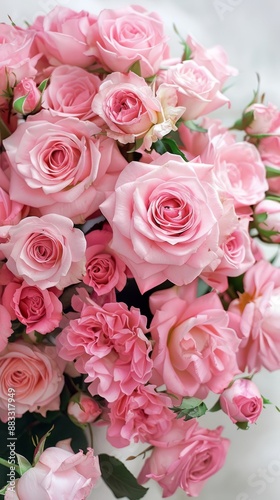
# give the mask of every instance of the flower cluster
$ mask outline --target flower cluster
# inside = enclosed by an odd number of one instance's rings
[[[233,423],[244,429],[258,420],[264,401],[252,377],[263,368],[272,371],[280,369],[280,269],[265,257],[264,247],[280,244],[280,111],[256,92],[240,118],[230,128],[208,114],[231,102],[224,92],[225,83],[237,74],[221,47],[206,49],[190,36],[181,39],[183,54],[178,58],[170,58],[169,41],[159,14],[134,5],[122,10],[103,10],[99,15],[58,6],[26,28],[1,24],[0,73],[0,130],[1,134],[0,209],[0,421],[6,432],[12,418],[22,431],[17,444],[17,462],[2,456],[0,465],[12,466],[18,475],[1,487],[6,500],[28,500],[36,498],[86,500],[101,476],[117,497],[129,495],[131,486],[139,499],[147,492],[143,485],[151,478],[159,483],[166,498],[181,488],[190,496],[198,496],[207,479],[224,465],[229,445],[221,426],[213,430],[199,425],[207,409],[207,397],[214,394],[217,400],[214,409],[224,411]],[[117,459],[101,453],[94,455],[93,441],[102,424],[106,429],[107,440],[115,449],[142,442],[147,456],[137,481]],[[113,471],[115,467],[125,479],[122,487],[115,482]],[[93,440],[87,449],[85,429],[89,429]],[[37,435],[37,446],[34,451],[29,438]],[[73,437],[73,450],[64,440]]]

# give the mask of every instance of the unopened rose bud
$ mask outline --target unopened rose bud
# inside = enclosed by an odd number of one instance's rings
[[[263,408],[263,403],[261,395],[256,385],[250,379],[236,379],[229,388],[224,390],[220,397],[220,402],[221,408],[230,418],[234,423],[241,422],[255,423],[258,418]]]
[[[258,228],[261,235],[267,240],[271,241],[275,243],[280,243],[280,203],[276,201],[267,199],[262,201],[256,205],[254,211],[256,220],[258,224]],[[263,217],[260,218],[261,214]]]
[[[263,134],[268,133],[271,128],[273,123],[278,116],[278,112],[277,107],[271,104],[266,105],[259,103],[254,103],[246,109],[246,113],[251,112],[253,113],[253,118],[250,124],[245,129],[248,134]]]
[[[89,396],[85,394],[81,393],[77,393],[70,399],[67,410],[68,415],[73,422],[77,424],[81,425],[94,422],[98,418],[102,412],[97,402]]]
[[[30,114],[30,113],[34,112],[39,105],[41,100],[42,95],[40,91],[37,87],[33,79],[29,78],[23,78],[14,88],[14,93],[13,108],[18,112],[24,115]]]

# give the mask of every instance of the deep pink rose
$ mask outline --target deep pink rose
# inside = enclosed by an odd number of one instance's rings
[[[244,422],[255,423],[262,411],[263,405],[263,401],[259,390],[253,381],[246,379],[236,379],[230,387],[224,390],[220,397],[220,404],[222,409],[230,418],[234,423],[239,422]]]
[[[200,163],[185,162],[181,157],[166,153],[149,164],[133,161],[120,174],[113,194],[99,207],[112,227],[113,233],[111,248],[126,262],[142,293],[167,280],[179,285],[187,284],[197,277],[206,266],[211,265],[214,270],[218,263],[217,251],[220,235],[219,222],[223,214],[223,207],[216,191],[212,186],[211,166]]]
[[[107,224],[100,230],[93,230],[86,235],[87,246],[86,255],[86,273],[83,279],[84,283],[92,287],[94,291],[98,296],[107,294],[115,288],[120,291],[124,288],[127,279],[126,270],[126,266],[122,260],[109,248],[109,244],[112,238],[112,233],[111,229]]]
[[[33,79],[25,77],[14,87],[13,94],[13,106],[16,111],[25,115],[33,112],[39,107],[41,100],[42,95],[35,82]],[[22,98],[25,100],[22,103]]]
[[[9,394],[14,390],[15,406],[16,417],[21,417],[26,411],[39,413],[45,417],[47,411],[59,410],[60,404],[60,394],[64,385],[63,371],[65,366],[65,362],[57,357],[56,347],[41,345],[35,345],[22,341],[17,341],[8,344],[4,350],[0,353],[0,417],[3,422],[8,421],[8,415],[7,411]]]
[[[220,83],[207,68],[198,64],[192,60],[188,60],[168,68],[166,76],[166,83],[176,87],[178,102],[178,106],[185,107],[185,111],[182,116],[184,120],[192,120],[209,113],[225,104],[229,104],[229,100],[220,91]]]
[[[259,216],[261,214],[266,214],[266,219],[258,224],[264,239],[268,238],[267,239],[275,243],[280,243],[280,202],[268,199],[265,199],[259,203],[254,207],[254,211],[255,215]],[[268,232],[272,231],[272,234],[270,235],[265,232],[269,231]]]
[[[86,394],[82,393],[78,393],[71,397],[67,407],[67,413],[71,420],[78,425],[82,424],[92,423],[101,415],[102,411],[98,403],[91,397]]]
[[[241,340],[237,357],[240,370],[258,371],[263,367],[270,371],[278,370],[280,367],[280,339],[279,332],[280,310],[280,269],[275,267],[266,260],[260,260],[245,273],[243,284],[244,286],[244,293],[240,294],[238,299],[233,300],[229,306],[230,326],[236,330]]]
[[[52,214],[40,217],[28,217],[22,220],[15,226],[11,226],[5,235],[6,239],[6,243],[0,243],[0,249],[6,257],[8,269],[16,276],[25,280],[28,285],[33,285],[37,286],[43,290],[55,286],[61,289],[72,284],[77,283],[82,279],[85,269],[85,257],[86,241],[84,235],[81,230],[74,228],[71,220],[63,216]]]
[[[79,372],[87,374],[85,381],[90,383],[88,390],[93,395],[99,394],[110,402],[117,400],[121,393],[128,395],[140,384],[145,384],[151,376],[152,362],[149,356],[151,349],[151,344],[145,335],[147,318],[141,314],[139,309],[133,307],[129,310],[125,303],[107,303],[101,308],[87,297],[86,302],[83,306],[78,319],[70,320],[68,324],[56,338],[59,354],[62,358],[68,361],[76,360],[75,366]]]
[[[61,65],[53,70],[50,78],[50,82],[43,95],[42,107],[50,110],[52,114],[62,116],[76,117],[83,120],[91,120],[95,115],[91,108],[92,101],[99,88],[100,82],[100,78],[79,67],[67,65]]]
[[[163,498],[173,495],[180,486],[189,496],[198,497],[205,483],[210,477],[221,469],[224,464],[229,445],[229,440],[221,437],[222,426],[214,430],[204,429],[198,425],[197,421],[193,419],[187,422],[180,419],[174,419],[171,430],[164,435],[160,440],[152,442],[155,446],[150,457],[146,460],[145,464],[140,473],[138,480],[141,484],[145,483],[149,478],[156,480],[163,489]]]
[[[38,51],[46,57],[49,65],[54,66],[58,66],[62,64],[66,64],[83,67],[88,67],[95,61],[95,57],[86,53],[89,48],[87,41],[87,36],[90,28],[96,21],[96,17],[83,10],[76,12],[69,8],[58,5],[54,8],[46,15],[37,17],[31,28],[36,31],[36,40]]]
[[[57,213],[69,217],[77,224],[83,223],[87,217],[99,208],[99,204],[105,199],[105,193],[113,191],[118,173],[127,163],[118,150],[117,146],[112,139],[102,137],[95,139],[94,135],[101,131],[96,125],[88,121],[82,121],[77,118],[54,116],[48,111],[44,110],[34,116],[30,116],[26,122],[20,125],[14,134],[4,141],[6,150],[11,163],[11,174],[10,193],[11,199],[34,207],[33,213],[37,214]]]
[[[110,411],[109,416],[110,420],[110,424],[107,431],[107,439],[111,445],[118,448],[127,446],[132,442],[148,442],[159,438],[170,430],[175,414],[170,409],[173,405],[170,397],[164,393],[156,392],[156,386],[150,384],[146,385],[141,384],[133,391],[131,395],[122,395],[115,401],[108,405]]]
[[[152,356],[154,365],[151,382],[159,386],[165,384],[169,392],[182,396],[195,396],[205,398],[209,390],[216,393],[221,393],[239,371],[236,360],[236,352],[240,343],[234,330],[228,327],[229,319],[227,314],[224,310],[217,294],[212,292],[197,298],[196,294],[197,282],[181,288],[175,287],[152,294],[150,300],[150,307],[154,315],[150,327],[151,334],[154,344]]]
[[[12,500],[29,500],[32,498],[54,500],[86,500],[101,475],[100,470],[98,457],[94,455],[94,449],[88,448],[85,455],[81,449],[78,453],[74,453],[70,446],[69,440],[59,441],[55,447],[50,447],[44,450],[35,466],[27,470],[16,482],[15,492]],[[11,500],[8,491],[5,496],[5,500]]]
[[[8,343],[8,339],[13,332],[11,321],[11,317],[9,313],[5,307],[1,304],[0,305],[0,322],[1,326],[0,337],[0,353],[3,351],[7,344]]]
[[[129,69],[134,63],[139,62],[141,74],[144,78],[149,77],[157,73],[159,69],[161,61],[169,56],[169,50],[163,24],[157,13],[148,11],[141,6],[134,5],[122,10],[105,9],[100,12],[96,23],[91,27],[88,41],[91,46],[89,53],[93,53],[98,59],[103,67],[111,72],[116,71],[127,73]]]
[[[46,334],[51,332],[58,327],[62,316],[62,304],[58,297],[52,291],[46,290],[41,290],[36,286],[31,286],[23,282],[22,284],[12,282],[5,287],[2,298],[2,303],[10,313],[13,320],[18,319],[22,324],[26,325],[26,333],[32,333],[34,330],[42,334]]]

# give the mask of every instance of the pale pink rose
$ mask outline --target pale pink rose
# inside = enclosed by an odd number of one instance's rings
[[[183,490],[190,496],[197,497],[201,491],[206,481],[223,467],[226,457],[229,445],[229,440],[221,437],[223,428],[219,427],[214,430],[205,429],[199,426],[197,420],[193,419],[187,422],[181,419],[175,419],[172,423],[172,428],[160,440],[152,442],[155,446],[150,457],[146,460],[138,478],[141,485],[151,478],[158,482],[163,489],[163,498],[173,495],[179,487]]]
[[[259,390],[255,383],[248,379],[236,379],[230,387],[224,390],[219,399],[222,410],[227,414],[234,423],[239,422],[244,422],[255,423],[262,411],[263,405],[263,401]]]
[[[279,112],[277,107],[271,104],[266,105],[261,103],[254,103],[248,107],[245,111],[246,113],[253,112],[253,119],[249,126],[246,127],[245,130],[248,134],[267,134],[273,127],[274,123],[278,117]]]
[[[7,344],[6,348],[0,353],[0,417],[3,422],[7,422],[8,418],[7,410],[8,406],[9,388],[15,390],[15,409],[16,417],[20,417],[26,412],[37,412],[44,416],[48,410],[52,411],[60,409],[60,394],[64,385],[64,380],[63,373],[65,362],[57,357],[56,348],[52,346],[36,345],[22,341],[16,341]]]
[[[228,65],[228,57],[222,46],[217,46],[206,48],[201,45],[189,34],[186,41],[191,50],[191,58],[198,64],[207,68],[220,83],[220,89],[229,77],[238,75],[238,70],[232,66]]]
[[[129,267],[142,293],[167,280],[179,285],[187,284],[199,275],[206,266],[212,264],[213,268],[218,265],[219,221],[223,214],[223,207],[216,191],[212,186],[212,166],[199,163],[186,162],[179,156],[166,153],[149,164],[133,161],[123,170],[118,179],[114,193],[99,207],[113,229],[113,238],[110,246]]]
[[[35,466],[26,471],[16,482],[15,492],[12,500],[29,500],[33,498],[48,500],[86,500],[101,475],[98,457],[94,455],[94,449],[88,448],[85,455],[81,449],[78,453],[74,453],[69,443],[70,440],[60,441],[55,447],[50,447],[44,450]],[[9,493],[6,493],[5,500],[9,500]]]
[[[217,187],[222,194],[232,199],[236,209],[245,206],[249,206],[257,203],[263,199],[268,188],[268,184],[266,178],[266,172],[264,164],[257,149],[254,145],[247,142],[239,142],[235,143],[223,145],[221,142],[213,152],[214,158],[214,173],[216,177],[216,183]]]
[[[16,225],[22,218],[26,216],[28,212],[28,208],[22,204],[15,201],[11,200],[9,192],[10,188],[10,182],[7,175],[9,165],[6,153],[2,152],[0,155],[0,226],[11,225]]]
[[[115,143],[112,139],[101,137],[97,139],[93,136],[101,130],[95,124],[88,121],[82,121],[77,118],[53,116],[46,109],[28,118],[4,143],[11,165],[10,193],[11,199],[34,207],[33,214],[40,215],[51,213],[57,213],[68,217],[78,224],[84,223],[86,218],[99,208],[99,204],[105,199],[106,193],[113,191],[117,176],[120,171],[127,163],[119,151]]]
[[[18,319],[22,324],[26,325],[26,334],[36,331],[42,334],[46,334],[51,332],[58,327],[62,316],[62,304],[58,297],[51,290],[41,290],[36,286],[30,286],[24,282],[21,284],[14,282],[10,282],[5,288],[2,297],[2,303],[10,313],[13,320]]]
[[[8,339],[13,332],[11,320],[11,317],[9,313],[5,307],[1,304],[0,305],[0,322],[1,326],[0,337],[0,353],[4,350],[8,342]]]
[[[33,285],[37,286],[43,290],[55,286],[61,289],[72,284],[77,283],[82,279],[85,269],[85,257],[86,241],[84,235],[81,230],[74,228],[71,220],[63,216],[52,214],[40,217],[28,217],[22,220],[15,226],[9,227],[6,235],[6,243],[0,243],[0,249],[6,257],[8,269],[16,276],[25,280],[28,285]]]
[[[201,122],[201,127],[207,131],[205,132],[193,131],[183,123],[181,123],[178,129],[179,134],[182,144],[182,148],[186,155],[189,161],[199,156],[203,157],[203,161],[208,162],[207,155],[208,157],[208,148],[211,147],[211,143],[215,136],[219,136],[223,135],[225,142],[230,142],[230,143],[234,140],[233,137],[223,125],[220,120],[215,120],[204,117]],[[213,158],[209,159],[209,163],[213,163]]]
[[[280,343],[279,332],[280,310],[280,270],[265,260],[260,260],[245,273],[243,284],[244,288],[244,293],[240,294],[238,299],[233,300],[229,306],[230,326],[235,329],[241,340],[237,356],[238,363],[241,371],[245,371],[246,367],[250,371],[258,371],[263,367],[270,371],[276,370],[280,368]]]
[[[125,263],[109,248],[109,244],[112,238],[112,231],[109,225],[106,224],[101,230],[93,230],[86,235],[87,246],[86,255],[86,273],[83,279],[84,283],[92,287],[94,291],[98,296],[110,293],[115,287],[119,292],[124,288],[127,279]]]
[[[156,392],[156,386],[152,385],[145,385],[141,384],[133,391],[131,395],[122,395],[115,401],[108,405],[110,411],[109,416],[110,420],[110,424],[107,430],[107,439],[112,446],[119,448],[127,446],[133,442],[145,442],[149,443],[151,439],[157,439],[166,434],[170,429],[176,414],[169,409],[173,406],[171,398],[167,395],[163,393]]]
[[[138,76],[132,72],[125,74],[117,72],[107,76],[100,86],[98,92],[93,99],[92,106],[93,111],[103,119],[106,125],[105,129],[108,136],[119,141],[123,144],[135,142],[136,138],[143,138],[148,131],[158,120],[158,114],[161,110],[161,106],[159,100],[155,98],[152,89],[143,78]]]
[[[43,95],[42,107],[51,111],[55,115],[72,117],[76,117],[83,120],[91,120],[95,115],[91,108],[92,101],[99,88],[100,82],[100,78],[79,67],[67,65],[61,65],[53,70],[50,78],[50,82]]]
[[[197,282],[192,284],[181,288],[175,287],[152,294],[150,300],[150,308],[154,315],[150,327],[152,338],[154,344],[152,358],[154,364],[151,382],[159,386],[165,384],[169,392],[181,396],[196,396],[202,398],[206,397],[209,390],[220,394],[239,371],[236,360],[237,349],[240,342],[234,330],[229,327],[229,318],[223,307],[217,294],[213,292],[196,298]]]
[[[26,115],[33,112],[39,107],[41,100],[42,95],[35,82],[33,79],[25,77],[14,87],[13,92],[13,106],[16,111]],[[24,96],[24,102],[20,102]]]
[[[87,374],[85,382],[90,382],[88,389],[93,396],[97,394],[111,402],[116,400],[122,393],[129,395],[140,384],[145,384],[151,376],[152,362],[149,356],[151,349],[151,344],[145,335],[147,318],[141,314],[139,309],[133,307],[129,310],[125,303],[106,303],[102,308],[87,298],[77,319],[70,320],[69,324],[56,338],[59,355],[64,359],[68,361],[76,360],[75,365],[79,372]],[[75,303],[71,304],[75,307]]]
[[[265,165],[271,167],[276,170],[279,175],[280,171],[280,137],[276,135],[274,136],[266,137],[260,140],[258,147],[259,152],[262,160]],[[268,178],[269,192],[279,195],[280,190],[280,175],[274,177]],[[274,131],[271,132],[274,133]]]
[[[96,401],[91,397],[83,393],[79,393],[73,396],[72,396],[68,404],[67,409],[67,413],[72,421],[78,424],[85,424],[94,422],[97,418],[101,415],[102,411],[100,407]]]
[[[139,61],[141,74],[145,78],[156,74],[159,69],[162,60],[169,57],[169,48],[167,44],[167,38],[164,32],[164,28],[163,23],[157,13],[149,11],[138,5],[127,6],[124,10],[105,9],[100,12],[96,22],[90,30],[88,41],[91,46],[89,53],[93,53],[98,59],[103,67],[111,72],[118,71],[123,73],[127,73],[132,65]]]
[[[259,203],[254,207],[254,211],[255,215],[266,214],[267,216],[265,221],[259,223],[258,226],[261,230],[261,234],[264,240],[272,241],[275,243],[280,243],[280,206],[279,202],[269,199],[265,199]],[[271,235],[267,235],[266,231],[270,232],[271,231],[276,233]]]
[[[225,104],[229,104],[229,100],[220,92],[220,83],[207,68],[198,64],[192,60],[188,60],[167,69],[166,82],[167,83],[175,86],[177,92],[178,102],[178,106],[185,107],[185,111],[182,117],[185,120],[192,120],[209,113],[215,110]]]
[[[54,8],[46,15],[37,17],[31,29],[36,31],[36,42],[39,53],[43,54],[47,59],[49,65],[54,66],[58,66],[62,64],[66,64],[83,67],[87,67],[93,64],[95,57],[86,53],[89,48],[87,41],[87,37],[91,26],[96,22],[96,17],[83,10],[77,12],[69,8],[58,5]]]

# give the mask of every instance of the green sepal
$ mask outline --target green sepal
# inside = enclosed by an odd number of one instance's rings
[[[28,94],[27,94],[24,96],[20,97],[17,99],[13,101],[13,107],[15,111],[21,114],[25,114],[23,110],[24,104],[28,96]]]
[[[186,126],[192,131],[206,133],[207,131],[207,129],[197,124],[192,120],[188,120],[184,122],[185,126]]]
[[[191,49],[179,32],[175,24],[173,24],[173,28],[175,32],[178,36],[180,40],[180,42],[183,46],[184,50],[182,58],[181,57],[182,62],[191,59],[192,53]]]
[[[52,426],[42,437],[37,444],[34,452],[33,465],[35,466],[39,460],[40,457],[43,452],[45,447],[46,439],[50,436],[52,431],[54,428],[54,426]]]
[[[39,84],[38,89],[39,91],[43,93],[47,86],[49,81],[49,78],[48,78],[46,79],[45,79]]]
[[[164,138],[153,143],[151,149],[156,151],[160,154],[162,155],[167,152],[181,156],[184,160],[184,161],[189,162],[184,154],[179,148],[174,140],[170,138],[164,137]]]
[[[114,457],[110,456],[106,454],[99,454],[99,463],[101,471],[101,475],[104,481],[114,494],[116,498],[122,498],[124,497],[130,500],[139,500],[145,495],[149,488],[145,488],[138,483],[136,479],[126,467],[123,463]]]
[[[18,463],[19,470],[19,474],[22,475],[28,470],[33,467],[32,466],[32,465],[23,455],[16,453],[16,455]]]
[[[244,113],[241,118],[236,121],[229,129],[243,130],[247,128],[252,122],[254,119],[254,113],[253,111],[249,111],[245,113]]]
[[[136,74],[136,75],[141,77],[142,76],[141,73],[141,69],[140,60],[135,61],[130,67],[129,66],[128,72],[132,72]]]
[[[266,178],[271,178],[280,176],[280,169],[277,169],[273,167],[265,165],[266,173]]]
[[[240,429],[243,430],[247,430],[249,429],[249,425],[248,422],[236,422],[236,426]]]
[[[216,412],[221,410],[220,400],[218,400],[213,406],[213,407],[208,410],[211,412]]]
[[[8,128],[2,119],[0,117],[0,145],[4,139],[8,138],[11,134],[10,130]]]

